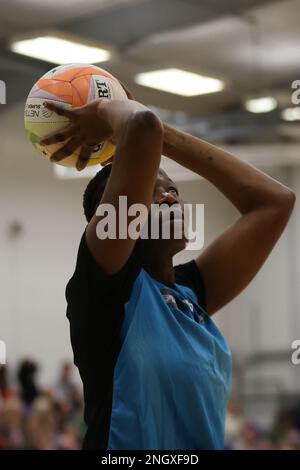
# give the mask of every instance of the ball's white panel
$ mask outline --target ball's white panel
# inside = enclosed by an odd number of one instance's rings
[[[39,98],[33,98],[29,97],[26,102],[24,114],[25,122],[37,124],[38,123],[45,123],[49,125],[59,123],[68,123],[69,119],[54,112],[46,108],[43,104],[46,98],[45,99]],[[70,108],[71,106],[66,103],[64,105]]]
[[[55,150],[59,149],[64,144],[60,143],[45,147],[39,145],[39,140],[47,135],[60,130],[69,124],[69,119],[53,112],[43,106],[44,100],[56,101],[70,107],[72,105],[65,102],[66,97],[59,98],[58,96],[51,94],[51,86],[47,92],[35,84],[30,92],[25,105],[25,110],[24,114],[25,126],[28,136],[37,151],[48,160]],[[73,68],[83,67],[85,70],[91,68],[93,73],[91,76],[90,88],[87,101],[104,98],[109,99],[127,100],[127,96],[117,79],[106,71],[96,66],[90,66],[86,64],[69,64],[64,66],[55,67],[43,75],[42,79],[55,80],[55,76],[61,72],[69,70]],[[91,165],[105,161],[114,153],[115,148],[113,144],[109,142],[103,142],[96,146],[90,158],[89,165]],[[75,166],[80,151],[80,147],[69,157],[59,163],[64,166]],[[80,80],[80,74],[76,73],[76,81]],[[99,70],[99,74],[95,73],[95,69]],[[83,76],[87,75],[83,69]]]

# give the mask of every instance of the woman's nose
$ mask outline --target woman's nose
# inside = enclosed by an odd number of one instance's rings
[[[156,201],[157,204],[161,204],[165,203],[169,205],[171,205],[178,202],[177,198],[175,196],[172,192],[163,192],[162,194]]]

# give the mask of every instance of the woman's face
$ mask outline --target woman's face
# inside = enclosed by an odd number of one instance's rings
[[[187,240],[184,235],[184,201],[180,198],[177,185],[168,177],[164,170],[160,169],[157,178],[154,189],[151,208],[148,219],[147,239],[141,239],[140,242],[144,249],[155,249],[156,252],[160,250],[166,250],[173,255],[185,248]],[[158,230],[156,237],[151,234],[151,224],[157,224]]]

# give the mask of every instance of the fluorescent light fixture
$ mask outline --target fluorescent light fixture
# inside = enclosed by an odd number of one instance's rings
[[[261,98],[250,99],[245,102],[245,107],[247,111],[254,113],[260,113],[269,112],[273,110],[277,107],[277,102],[275,98],[271,97],[259,97]]]
[[[34,38],[21,40],[13,42],[10,47],[13,52],[34,58],[57,64],[80,63],[96,63],[108,60],[110,56],[110,52],[106,50],[97,47],[93,47],[77,42],[49,35],[49,36],[38,37]]]
[[[289,121],[295,121],[300,120],[300,107],[290,107],[292,108],[287,108],[282,111],[281,116],[284,120]]]
[[[171,68],[167,69],[141,73],[135,77],[135,82],[140,85],[179,95],[189,97],[199,95],[207,94],[220,91],[224,89],[224,83],[220,80],[175,68]]]

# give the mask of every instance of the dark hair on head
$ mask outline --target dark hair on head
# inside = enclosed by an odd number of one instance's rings
[[[112,164],[113,163],[109,163],[102,168],[89,182],[87,186],[83,195],[83,203],[84,213],[88,223],[92,218],[95,213],[102,196],[108,179],[111,172]]]

